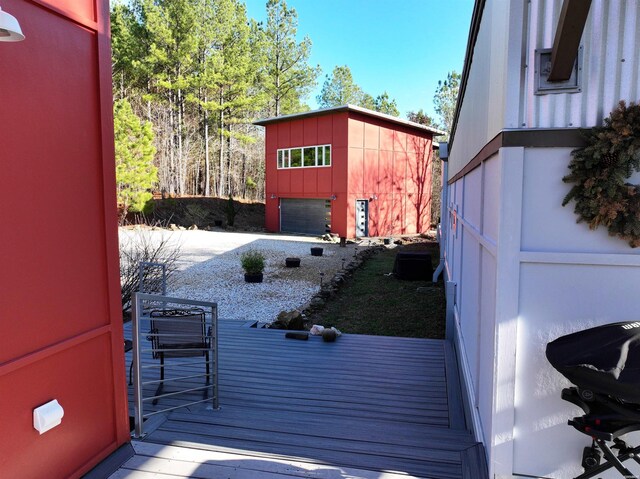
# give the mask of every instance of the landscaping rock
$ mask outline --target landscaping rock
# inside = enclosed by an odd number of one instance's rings
[[[304,319],[300,311],[296,310],[290,311],[281,311],[278,315],[277,319],[272,324],[273,329],[301,330],[304,329]]]
[[[322,335],[323,341],[328,342],[335,342],[336,338],[337,338],[337,334],[335,330],[329,328],[325,328],[322,333]]]

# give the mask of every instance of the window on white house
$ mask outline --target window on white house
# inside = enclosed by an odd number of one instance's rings
[[[301,147],[297,148],[281,149],[277,150],[277,165],[278,169],[289,168],[314,167],[331,166],[331,145],[318,145],[320,146]]]

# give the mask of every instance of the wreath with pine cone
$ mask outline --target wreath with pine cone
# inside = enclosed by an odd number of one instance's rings
[[[623,100],[616,109],[605,119],[603,127],[596,127],[586,132],[587,146],[573,151],[569,168],[571,173],[563,178],[564,183],[575,183],[564,199],[562,205],[567,205],[571,200],[575,200],[575,212],[578,216],[577,222],[587,222],[590,229],[597,229],[600,225],[607,226],[610,236],[616,236],[627,241],[631,247],[640,247],[640,187],[626,182],[632,174],[640,171],[640,104],[630,103],[628,107]]]

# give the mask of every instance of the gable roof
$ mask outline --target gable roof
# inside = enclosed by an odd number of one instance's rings
[[[342,112],[354,112],[377,119],[419,130],[428,132],[436,136],[445,134],[444,131],[400,118],[378,112],[350,104],[315,110],[307,112],[286,115],[259,120],[252,123],[256,125],[263,126],[275,123],[313,117]]]

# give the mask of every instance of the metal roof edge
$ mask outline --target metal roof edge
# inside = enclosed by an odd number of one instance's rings
[[[371,117],[398,124],[412,128],[430,132],[435,136],[444,135],[444,131],[390,115],[371,110],[359,106],[348,104],[332,107],[294,114],[285,115],[277,117],[272,117],[255,121],[253,123],[254,125],[265,126],[269,124],[303,118],[318,116],[340,112],[353,112],[362,114]]]
[[[473,11],[470,26],[466,52],[456,104],[449,140],[449,151],[451,151],[453,144],[462,103],[466,90],[470,70],[473,58],[475,48],[485,7],[486,0],[476,0]]]

